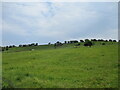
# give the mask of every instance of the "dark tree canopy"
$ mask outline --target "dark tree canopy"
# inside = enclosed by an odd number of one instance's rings
[[[118,42],[115,40],[113,40],[113,42]]]
[[[111,38],[110,40],[109,38],[109,42],[112,42]]]
[[[88,42],[89,40],[90,39],[85,39],[85,42]]]
[[[78,43],[78,41],[77,40],[74,40],[70,41],[70,43]]]
[[[64,45],[60,42],[58,40],[54,45],[55,48],[59,46],[60,46]]]
[[[98,41],[105,41],[102,39],[98,39]]]
[[[50,41],[48,44],[49,45],[51,45]]]
[[[35,46],[38,46],[38,43],[36,43]]]
[[[105,42],[108,42],[108,40],[105,40]]]
[[[98,41],[95,39],[91,39],[91,41]]]
[[[84,42],[84,40],[80,40],[80,42]]]
[[[67,41],[64,41],[65,44],[67,44]]]
[[[68,41],[68,45],[70,42],[71,41]]]
[[[90,46],[90,48],[93,44],[90,40],[86,39],[84,45],[85,46]]]

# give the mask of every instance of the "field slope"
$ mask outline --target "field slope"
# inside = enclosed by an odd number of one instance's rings
[[[3,87],[20,88],[107,88],[111,87],[113,88],[118,87],[118,45],[114,44],[110,44],[112,45],[96,45],[92,47],[88,47],[80,46],[79,48],[75,48],[71,46],[65,48],[64,46],[56,49],[51,45],[52,46],[39,46],[34,49],[36,50],[30,51],[32,50],[27,50],[27,48],[14,48],[10,50],[12,51],[4,52],[3,55],[3,62],[2,60],[3,68]]]

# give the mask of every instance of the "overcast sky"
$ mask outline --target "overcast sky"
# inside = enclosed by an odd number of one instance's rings
[[[2,17],[3,25],[3,30],[2,34],[3,40],[3,45],[16,45],[23,44],[34,43],[38,42],[40,44],[44,44],[49,42],[53,43],[57,41],[61,41],[62,42],[66,40],[77,40],[89,38],[88,39],[94,38],[99,39],[117,39],[118,37],[118,30],[117,26],[118,22],[118,3],[116,2],[95,2],[90,2],[92,3],[84,2],[55,2],[57,3],[52,2],[30,3],[29,2],[25,3],[12,3],[8,2],[10,3],[3,3],[3,19]]]

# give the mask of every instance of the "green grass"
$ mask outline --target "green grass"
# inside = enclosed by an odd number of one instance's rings
[[[74,48],[73,45],[63,45],[63,46],[56,49],[51,44],[50,46],[46,45],[33,47],[15,48],[12,48],[8,51],[3,53],[3,62],[2,60],[3,68],[3,87],[24,88],[114,88],[118,87],[118,46],[117,44],[99,45],[98,42],[95,46],[91,47],[92,48],[88,47],[81,46],[78,48]],[[33,51],[29,50],[32,48],[36,49]]]

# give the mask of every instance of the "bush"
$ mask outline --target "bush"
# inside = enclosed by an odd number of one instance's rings
[[[80,42],[85,42],[82,40],[80,40]]]
[[[85,40],[84,46],[90,46],[90,48],[93,44],[90,40],[86,39],[88,40]]]
[[[74,45],[76,46],[80,46],[80,43],[76,44]]]
[[[105,43],[102,43],[102,45],[105,45]]]
[[[115,40],[113,40],[113,42],[118,42]]]

